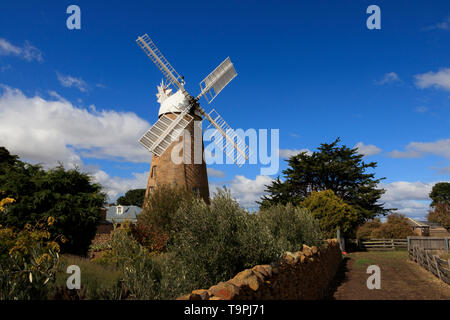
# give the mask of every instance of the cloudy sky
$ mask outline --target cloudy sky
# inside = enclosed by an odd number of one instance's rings
[[[376,1],[381,9],[381,30],[367,30],[366,25],[368,1],[284,1],[226,1],[155,2],[144,4],[140,1],[76,1],[81,9],[81,30],[68,30],[66,25],[68,1],[20,1],[0,3],[0,144],[27,161],[51,167],[62,161],[67,166],[77,165],[101,183],[112,200],[129,189],[145,187],[151,155],[136,142],[157,118],[156,86],[161,80],[161,75],[135,43],[137,36],[148,33],[178,72],[185,76],[187,89],[194,95],[199,91],[197,84],[226,57],[230,56],[239,75],[215,100],[212,106],[202,103],[207,111],[214,107],[234,128],[279,129],[280,167],[276,173],[268,176],[261,173],[262,164],[247,164],[240,168],[233,165],[212,165],[208,167],[211,190],[226,185],[243,207],[254,208],[266,185],[286,168],[284,159],[303,150],[314,150],[323,142],[331,142],[339,136],[344,144],[357,147],[367,160],[377,162],[376,177],[386,177],[381,186],[387,190],[382,202],[412,217],[424,218],[429,206],[428,194],[434,183],[450,179],[450,2],[444,1]]]

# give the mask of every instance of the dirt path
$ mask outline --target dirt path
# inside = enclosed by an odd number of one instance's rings
[[[341,300],[408,300],[412,299],[417,300],[450,300],[450,286],[441,282],[430,273],[419,266],[415,263],[408,260],[407,251],[399,251],[373,252],[358,252],[347,254],[346,258],[340,271],[337,276],[335,288],[332,299]],[[377,289],[369,290],[366,284],[367,278],[371,275],[366,273],[368,265],[378,265],[381,270],[381,289]]]

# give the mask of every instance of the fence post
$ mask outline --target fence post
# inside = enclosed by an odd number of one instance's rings
[[[442,281],[442,279],[440,271],[439,266],[436,259],[436,255],[433,255],[433,258],[437,273],[440,280]]]
[[[450,238],[445,238],[446,242],[445,240],[446,244],[446,251],[448,255],[449,252],[449,242]]]

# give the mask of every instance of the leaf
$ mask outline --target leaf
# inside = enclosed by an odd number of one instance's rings
[[[30,283],[32,283],[33,277],[32,278],[32,274],[30,271],[29,275],[29,279]]]

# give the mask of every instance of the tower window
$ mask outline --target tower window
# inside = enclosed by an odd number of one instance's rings
[[[197,196],[199,196],[199,188],[198,187],[194,187],[193,190],[194,194]]]
[[[157,166],[153,166],[152,169],[151,177],[154,178],[156,178]]]

